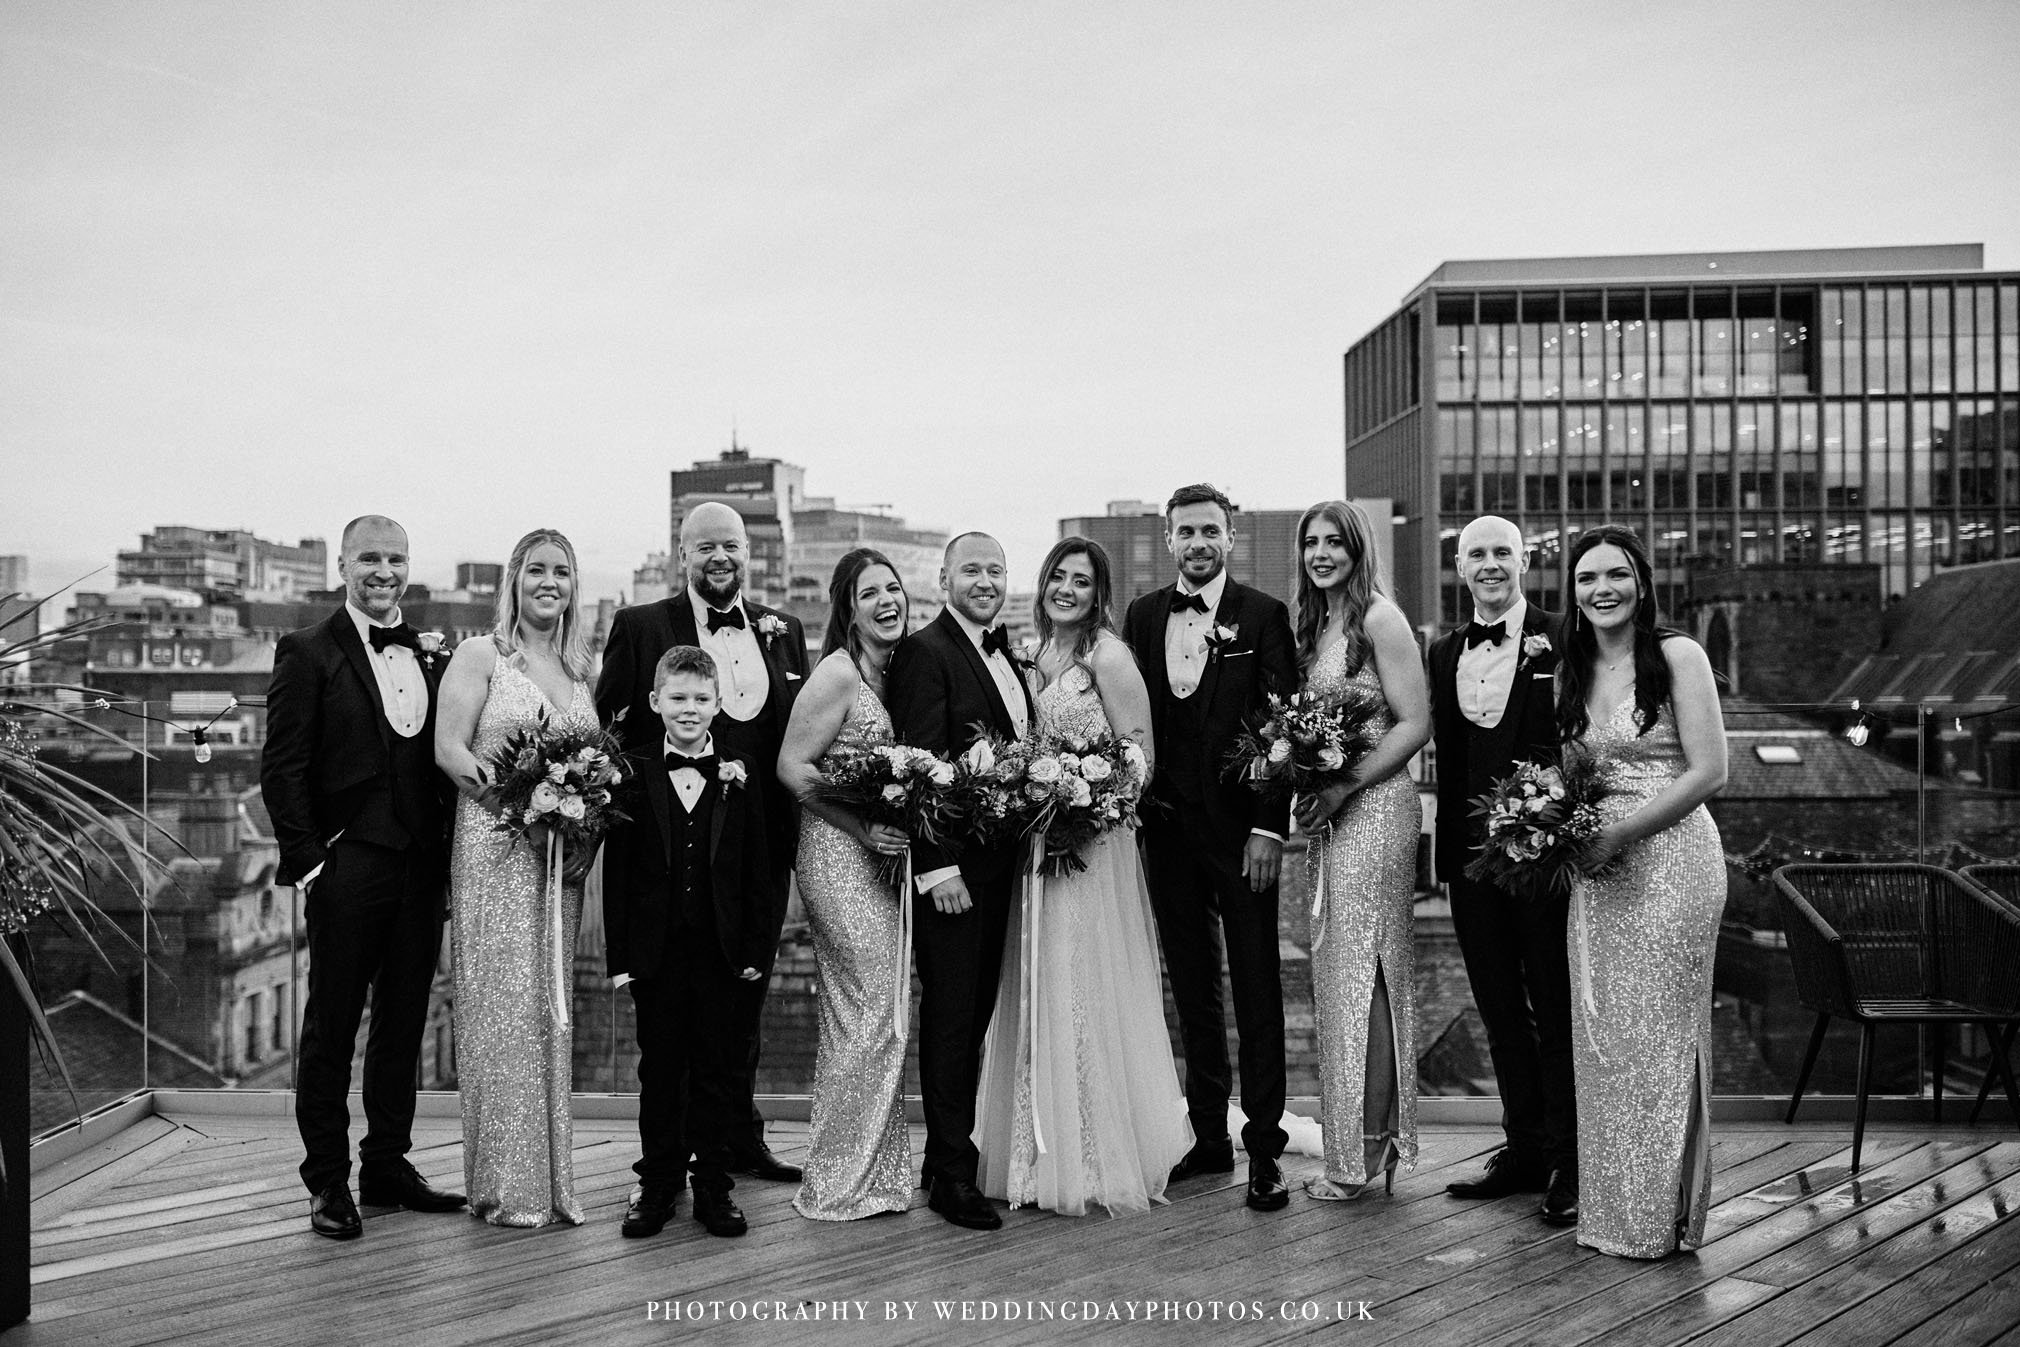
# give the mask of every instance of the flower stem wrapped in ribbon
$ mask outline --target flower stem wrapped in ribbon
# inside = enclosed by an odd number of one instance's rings
[[[1485,831],[1479,854],[1465,868],[1466,877],[1528,898],[1569,891],[1580,870],[1577,859],[1605,824],[1597,805],[1613,790],[1607,770],[1589,754],[1567,750],[1558,765],[1525,762],[1471,802],[1473,817],[1485,819]]]

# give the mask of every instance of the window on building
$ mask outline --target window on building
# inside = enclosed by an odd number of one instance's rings
[[[246,1000],[244,1016],[245,1034],[245,1059],[248,1064],[258,1062],[264,1055],[262,1039],[266,1028],[263,993],[255,991],[249,994]]]

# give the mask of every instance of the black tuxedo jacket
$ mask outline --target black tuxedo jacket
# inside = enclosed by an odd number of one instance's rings
[[[657,760],[665,728],[648,703],[655,667],[665,651],[676,645],[700,646],[693,606],[685,589],[664,600],[617,610],[608,634],[594,696],[599,718],[618,738],[626,753],[641,764]],[[766,734],[743,734],[720,714],[713,729],[720,748],[744,756],[765,797],[767,826],[774,846],[776,870],[790,869],[797,842],[797,804],[777,781],[777,758],[794,700],[809,671],[803,626],[797,618],[744,598],[744,608],[755,628],[770,616],[784,625],[784,633],[771,638],[755,630],[770,684],[767,700],[771,720]]]
[[[950,610],[943,610],[938,618],[900,642],[892,656],[886,679],[887,704],[897,740],[954,757],[976,743],[978,724],[1008,740],[1015,737],[1015,724],[983,657]],[[916,842],[913,848],[914,867],[922,873],[957,863],[938,847]],[[1015,849],[994,848],[986,855],[971,849],[960,861],[964,869],[1000,869]],[[1027,726],[1036,729],[1036,711],[1022,668],[1017,679],[1023,695]]]
[[[277,882],[291,885],[325,861],[328,841],[351,822],[366,791],[391,768],[391,741],[396,734],[387,720],[367,649],[346,609],[342,608],[322,622],[279,638],[267,701],[267,735],[259,770],[263,797],[274,826],[280,854]],[[421,863],[447,874],[448,826],[453,817],[454,786],[433,764],[433,738],[439,699],[438,683],[448,655],[445,651],[432,657],[419,657],[430,697],[421,736],[426,746],[427,778],[417,789],[433,792],[440,805],[440,832],[413,839]]]
[[[660,969],[668,930],[677,914],[672,862],[675,814],[682,809],[657,756],[638,766],[644,789],[630,795],[631,821],[614,826],[604,842],[604,915],[608,975],[652,978]],[[749,778],[742,784],[717,784],[710,825],[709,868],[716,933],[723,956],[733,971],[752,966],[769,976],[785,912],[786,891],[771,881],[765,799],[751,762],[725,753],[721,761],[742,763]]]
[[[1431,644],[1427,653],[1436,758],[1438,811],[1435,840],[1435,859],[1440,878],[1447,882],[1461,876],[1483,836],[1481,823],[1473,818],[1469,800],[1489,789],[1495,780],[1508,774],[1517,761],[1552,761],[1556,757],[1555,676],[1563,639],[1564,619],[1530,604],[1520,638],[1546,637],[1550,648],[1534,656],[1520,655],[1508,705],[1494,730],[1479,730],[1459,710],[1456,688],[1457,665],[1464,646],[1464,627],[1448,632]]]
[[[1228,578],[1212,621],[1235,632],[1234,638],[1209,658],[1193,698],[1204,700],[1204,795],[1209,818],[1226,831],[1260,829],[1285,837],[1289,828],[1289,800],[1267,801],[1243,783],[1228,779],[1221,766],[1245,723],[1260,723],[1271,692],[1287,697],[1299,686],[1294,641],[1284,602]],[[1166,630],[1176,583],[1139,597],[1128,610],[1122,635],[1137,657],[1149,691],[1158,769],[1150,791],[1155,799],[1173,804],[1178,794],[1164,778],[1174,706],[1165,654]]]

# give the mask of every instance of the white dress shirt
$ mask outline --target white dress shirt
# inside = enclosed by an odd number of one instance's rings
[[[1018,672],[1005,655],[981,650],[985,629],[954,608],[945,609],[982,655],[984,663],[997,687],[1015,728],[1015,738],[1022,740],[1029,731],[1029,715],[1025,697],[1025,687]],[[958,866],[946,866],[915,875],[914,880],[918,892],[925,893],[946,880],[960,873]]]
[[[1189,588],[1183,579],[1178,580],[1177,591],[1182,595],[1197,593],[1203,597],[1206,607],[1205,613],[1189,611],[1168,613],[1165,629],[1165,661],[1170,690],[1173,696],[1181,700],[1191,697],[1202,681],[1208,655],[1206,638],[1212,627],[1227,581],[1227,573],[1224,569],[1196,592]]]
[[[697,767],[679,767],[668,774],[669,783],[685,813],[692,814],[708,782]],[[706,756],[715,752],[712,737],[706,738],[698,754],[690,754],[676,746],[669,736],[663,736],[662,758],[676,755],[685,757]]]
[[[1469,648],[1462,643],[1455,676],[1457,706],[1468,720],[1483,728],[1492,729],[1500,723],[1508,705],[1520,656],[1527,607],[1525,598],[1518,597],[1502,618],[1505,635],[1498,644],[1480,643]]]
[[[710,606],[691,585],[686,589],[694,614],[698,643],[717,663],[720,691],[720,711],[741,722],[751,721],[763,711],[769,691],[769,675],[755,627],[756,618],[745,607],[740,593],[724,611],[742,611],[746,620],[743,628],[725,627],[711,634],[707,625]]]
[[[362,642],[378,688],[385,716],[392,728],[403,737],[410,738],[421,732],[430,703],[426,679],[413,650],[401,645],[389,645],[382,651],[372,650],[369,633],[375,627],[398,626],[402,619],[398,607],[394,609],[385,623],[377,622],[347,600],[345,606]]]

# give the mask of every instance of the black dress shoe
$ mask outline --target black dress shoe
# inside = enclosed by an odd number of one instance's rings
[[[640,1183],[630,1194],[620,1232],[624,1238],[644,1238],[658,1234],[673,1214],[681,1188],[675,1185],[655,1183]]]
[[[1002,1225],[1001,1216],[972,1183],[936,1177],[930,1187],[928,1206],[949,1222],[965,1228],[980,1230],[996,1230]]]
[[[1544,1200],[1539,1210],[1539,1217],[1545,1224],[1560,1227],[1577,1226],[1579,1218],[1578,1187],[1578,1171],[1576,1166],[1560,1166],[1553,1174]]]
[[[748,1228],[747,1220],[727,1190],[696,1188],[693,1194],[693,1217],[714,1237],[736,1237],[744,1235]]]
[[[803,1175],[801,1167],[782,1162],[772,1153],[764,1142],[760,1141],[752,1148],[738,1151],[729,1167],[731,1172],[770,1182],[801,1182]]]
[[[1508,1150],[1504,1149],[1490,1159],[1484,1174],[1479,1179],[1448,1184],[1446,1192],[1453,1197],[1467,1200],[1500,1198],[1511,1194],[1543,1192],[1549,1187],[1549,1172],[1523,1163]]]
[[[1260,1211],[1275,1211],[1285,1207],[1289,1200],[1289,1188],[1275,1157],[1251,1156],[1249,1168],[1249,1177],[1245,1202],[1250,1209]]]
[[[362,1222],[346,1181],[338,1180],[311,1196],[309,1207],[311,1229],[316,1234],[336,1240],[356,1239],[362,1232]]]
[[[1170,1171],[1169,1182],[1176,1183],[1199,1175],[1232,1173],[1234,1166],[1232,1141],[1224,1138],[1217,1141],[1196,1143]]]
[[[410,1164],[402,1160],[396,1166],[360,1177],[360,1199],[365,1205],[398,1207],[421,1212],[449,1212],[462,1208],[468,1199],[462,1194],[435,1188],[429,1185]]]

